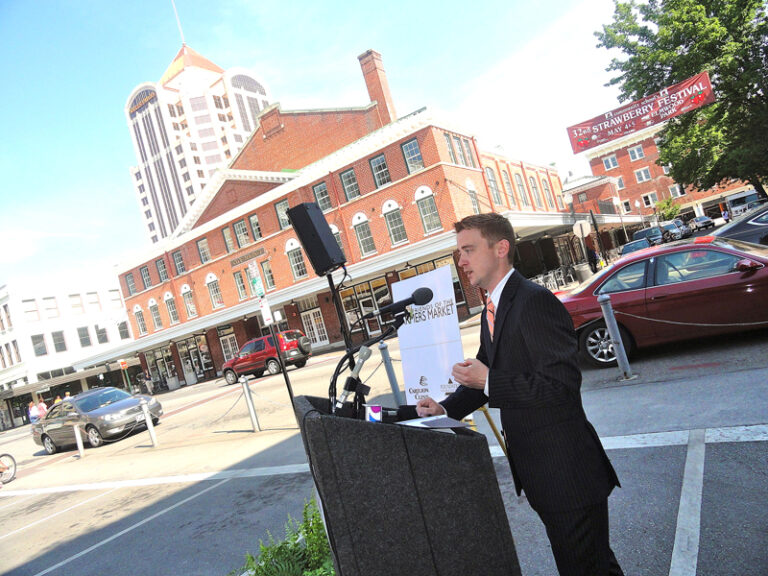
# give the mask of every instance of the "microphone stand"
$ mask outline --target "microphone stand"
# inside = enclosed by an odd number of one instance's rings
[[[345,345],[345,355],[342,359],[348,358],[350,363],[350,368],[354,368],[354,351],[351,339],[351,335],[348,329],[346,319],[340,299],[338,290],[334,283],[332,276],[332,272],[328,272],[327,277],[334,306],[336,310],[340,325],[342,335]],[[336,378],[337,374],[334,374],[329,392],[330,408],[331,414],[335,414],[336,394]]]

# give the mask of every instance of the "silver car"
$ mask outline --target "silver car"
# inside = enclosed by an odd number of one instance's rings
[[[156,424],[163,413],[162,405],[151,396],[141,395],[132,395],[121,389],[110,387],[89,390],[55,404],[51,407],[46,416],[35,423],[32,428],[33,441],[44,448],[48,454],[54,454],[60,448],[76,444],[74,427],[79,426],[84,432],[91,447],[101,446],[107,438],[124,437],[134,431],[146,427],[145,416],[141,406],[141,401],[146,401],[152,421]]]

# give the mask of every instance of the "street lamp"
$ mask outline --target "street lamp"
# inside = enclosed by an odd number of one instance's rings
[[[563,198],[564,202],[569,205],[571,216],[574,217],[574,221],[575,219],[575,211],[573,203],[573,195],[569,193],[564,193]]]
[[[641,222],[643,226],[644,228],[645,226],[644,216],[640,208],[641,204],[639,200],[635,200],[634,205],[637,210],[641,216]]]

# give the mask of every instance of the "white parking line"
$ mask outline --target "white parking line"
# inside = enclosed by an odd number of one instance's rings
[[[309,471],[308,463],[301,464],[247,469],[236,469],[217,472],[211,472],[129,480],[82,484],[67,485],[36,489],[5,491],[1,496],[35,495],[90,490],[98,490],[139,487],[178,483],[194,483],[204,481],[227,480],[235,478],[242,478],[272,476],[301,473],[305,473]]]
[[[116,489],[112,489],[86,500],[38,520],[6,534],[0,536],[0,541],[10,536],[18,533],[40,523],[45,522],[55,517],[70,511],[83,505],[109,494]]]
[[[696,576],[696,572],[699,548],[701,512],[705,454],[705,429],[690,431],[687,455],[684,471],[675,537],[670,566],[669,576]]]
[[[229,481],[229,479],[224,479],[217,483],[204,489],[197,493],[173,505],[168,507],[121,531],[78,553],[38,573],[34,576],[43,576],[81,557],[106,544],[139,527],[176,508]]]

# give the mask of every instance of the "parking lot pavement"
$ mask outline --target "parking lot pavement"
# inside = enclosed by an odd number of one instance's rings
[[[86,453],[81,460],[74,451],[48,458],[26,437],[0,440],[21,456],[20,478],[0,491],[0,573],[18,576],[160,573],[169,575],[224,574],[242,565],[245,551],[258,552],[258,541],[270,532],[280,538],[288,514],[299,517],[304,500],[314,492],[281,377],[270,377],[251,384],[263,432],[253,433],[238,387],[214,381],[159,396],[167,412],[157,431],[160,445],[153,449],[145,432]],[[615,373],[585,369],[583,397],[586,411],[602,438],[622,483],[609,500],[613,547],[628,576],[765,576],[768,572],[768,554],[764,545],[768,526],[768,483],[765,464],[768,460],[768,360],[764,353],[768,332],[728,342],[701,342],[668,355],[658,350],[632,361],[641,377],[631,382],[617,382]],[[493,438],[489,440],[524,576],[551,576],[556,573],[542,525],[525,501],[515,497],[508,466]],[[326,395],[331,356],[316,358],[302,370],[289,370],[295,394]],[[392,405],[392,394],[380,369],[373,379],[370,400]],[[466,351],[476,348],[476,333],[462,332]],[[477,428],[491,437],[488,425],[478,414]]]

